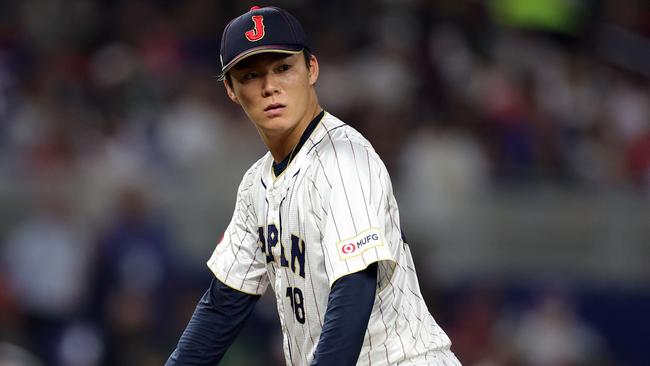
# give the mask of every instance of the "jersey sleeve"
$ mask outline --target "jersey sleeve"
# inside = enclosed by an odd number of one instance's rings
[[[385,169],[372,149],[363,145],[346,141],[332,145],[331,154],[322,172],[326,188],[322,204],[325,214],[322,222],[323,244],[330,287],[340,277],[363,270],[372,263],[383,261],[394,262],[384,231],[386,216],[386,204],[384,182],[387,177]]]
[[[210,269],[219,280],[230,288],[252,295],[262,295],[265,291],[269,282],[266,270],[266,260],[259,243],[256,225],[256,220],[251,198],[252,184],[248,183],[245,176],[238,190],[237,199],[232,219],[207,264]]]

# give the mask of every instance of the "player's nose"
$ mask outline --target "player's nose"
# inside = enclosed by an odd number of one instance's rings
[[[274,79],[273,75],[267,74],[263,77],[262,89],[262,93],[264,97],[273,96],[271,95],[278,94],[280,91],[277,81]]]

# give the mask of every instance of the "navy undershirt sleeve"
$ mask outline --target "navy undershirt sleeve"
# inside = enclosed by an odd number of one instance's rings
[[[373,306],[376,292],[377,270],[377,263],[373,263],[362,271],[344,276],[335,282],[330,293],[321,336],[317,346],[311,366],[335,365],[340,366],[355,365],[359,356]]]
[[[178,343],[177,347],[167,361],[166,366],[190,366],[217,365],[239,332],[252,311],[260,296],[246,294],[230,288],[214,277],[211,285],[200,300],[189,322]]]

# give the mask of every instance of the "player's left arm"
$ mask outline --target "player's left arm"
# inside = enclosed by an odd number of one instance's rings
[[[355,365],[360,353],[374,303],[378,284],[379,261],[393,261],[384,233],[386,196],[386,190],[382,183],[387,174],[378,163],[375,153],[370,147],[354,142],[337,140],[333,142],[331,154],[322,171],[327,176],[320,180],[323,197],[316,207],[324,207],[324,213],[320,229],[323,234],[322,243],[327,260],[326,272],[331,286],[327,309],[324,317],[323,330],[316,349],[312,365]]]
[[[317,190],[321,192],[313,206],[322,208],[318,222],[319,232],[322,236],[323,254],[327,257],[325,269],[331,288],[336,281],[348,275],[362,271],[372,263],[387,262],[395,262],[392,248],[399,244],[400,234],[395,229],[394,220],[388,204],[392,189],[386,169],[372,148],[357,142],[335,140],[327,160],[320,171],[323,177],[317,176],[319,185]],[[380,270],[389,270],[395,266],[392,264],[379,266]],[[380,278],[390,278],[393,273],[381,273]]]
[[[329,296],[321,336],[317,346],[311,366],[334,365],[355,365],[359,356],[375,299],[377,272],[377,263],[373,263],[363,270],[343,277],[335,282]]]

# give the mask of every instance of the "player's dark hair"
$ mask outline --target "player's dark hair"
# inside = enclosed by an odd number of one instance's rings
[[[310,65],[311,53],[308,49],[304,48],[302,52],[303,53],[305,62],[307,69],[309,69]],[[225,76],[225,80],[232,89],[232,80],[229,71],[228,71]]]

